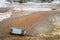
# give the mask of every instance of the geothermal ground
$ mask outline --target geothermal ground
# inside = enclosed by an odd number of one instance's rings
[[[54,15],[54,14],[59,14],[59,12],[58,11],[42,11],[42,12],[40,11],[39,12],[30,12],[31,14],[28,15],[24,15],[24,16],[19,16],[23,14],[20,14],[21,12],[17,13],[16,15],[15,14],[12,14],[12,16],[11,17],[0,22],[0,37],[1,37],[1,39],[4,39],[4,40],[33,40],[33,39],[28,39],[30,35],[30,38],[31,38],[31,36],[34,36],[35,38],[34,38],[34,40],[38,40],[38,39],[36,39],[37,37],[35,37],[35,36],[39,36],[40,34],[42,34],[42,33],[46,33],[51,31],[53,27],[50,25],[50,20],[49,21],[51,15]],[[17,35],[10,35],[9,31],[10,32],[10,29],[11,27],[16,27],[16,28],[24,28],[27,32],[25,36],[22,36],[22,37],[21,36],[17,36]],[[27,12],[24,12],[24,13],[27,13]],[[17,14],[20,14],[20,15]],[[15,16],[14,15],[15,15]],[[17,16],[16,16],[17,15]],[[26,36],[26,37],[25,37]],[[41,40],[42,40],[42,39]]]

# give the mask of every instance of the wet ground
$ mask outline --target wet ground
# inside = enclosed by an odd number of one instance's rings
[[[16,39],[14,38],[18,38],[16,40],[20,37],[18,36],[14,36],[9,34],[10,30],[11,27],[22,28],[26,29],[27,33],[26,35],[31,36],[38,36],[42,33],[46,33],[51,31],[53,27],[50,25],[50,20],[49,19],[51,15],[58,14],[60,12],[54,11],[46,11],[44,12],[33,12],[33,13],[29,15],[21,16],[19,15],[14,17],[14,16],[9,17],[11,18],[6,19],[1,22],[0,23],[0,37],[4,37],[2,38],[7,37],[11,38],[9,37]]]

